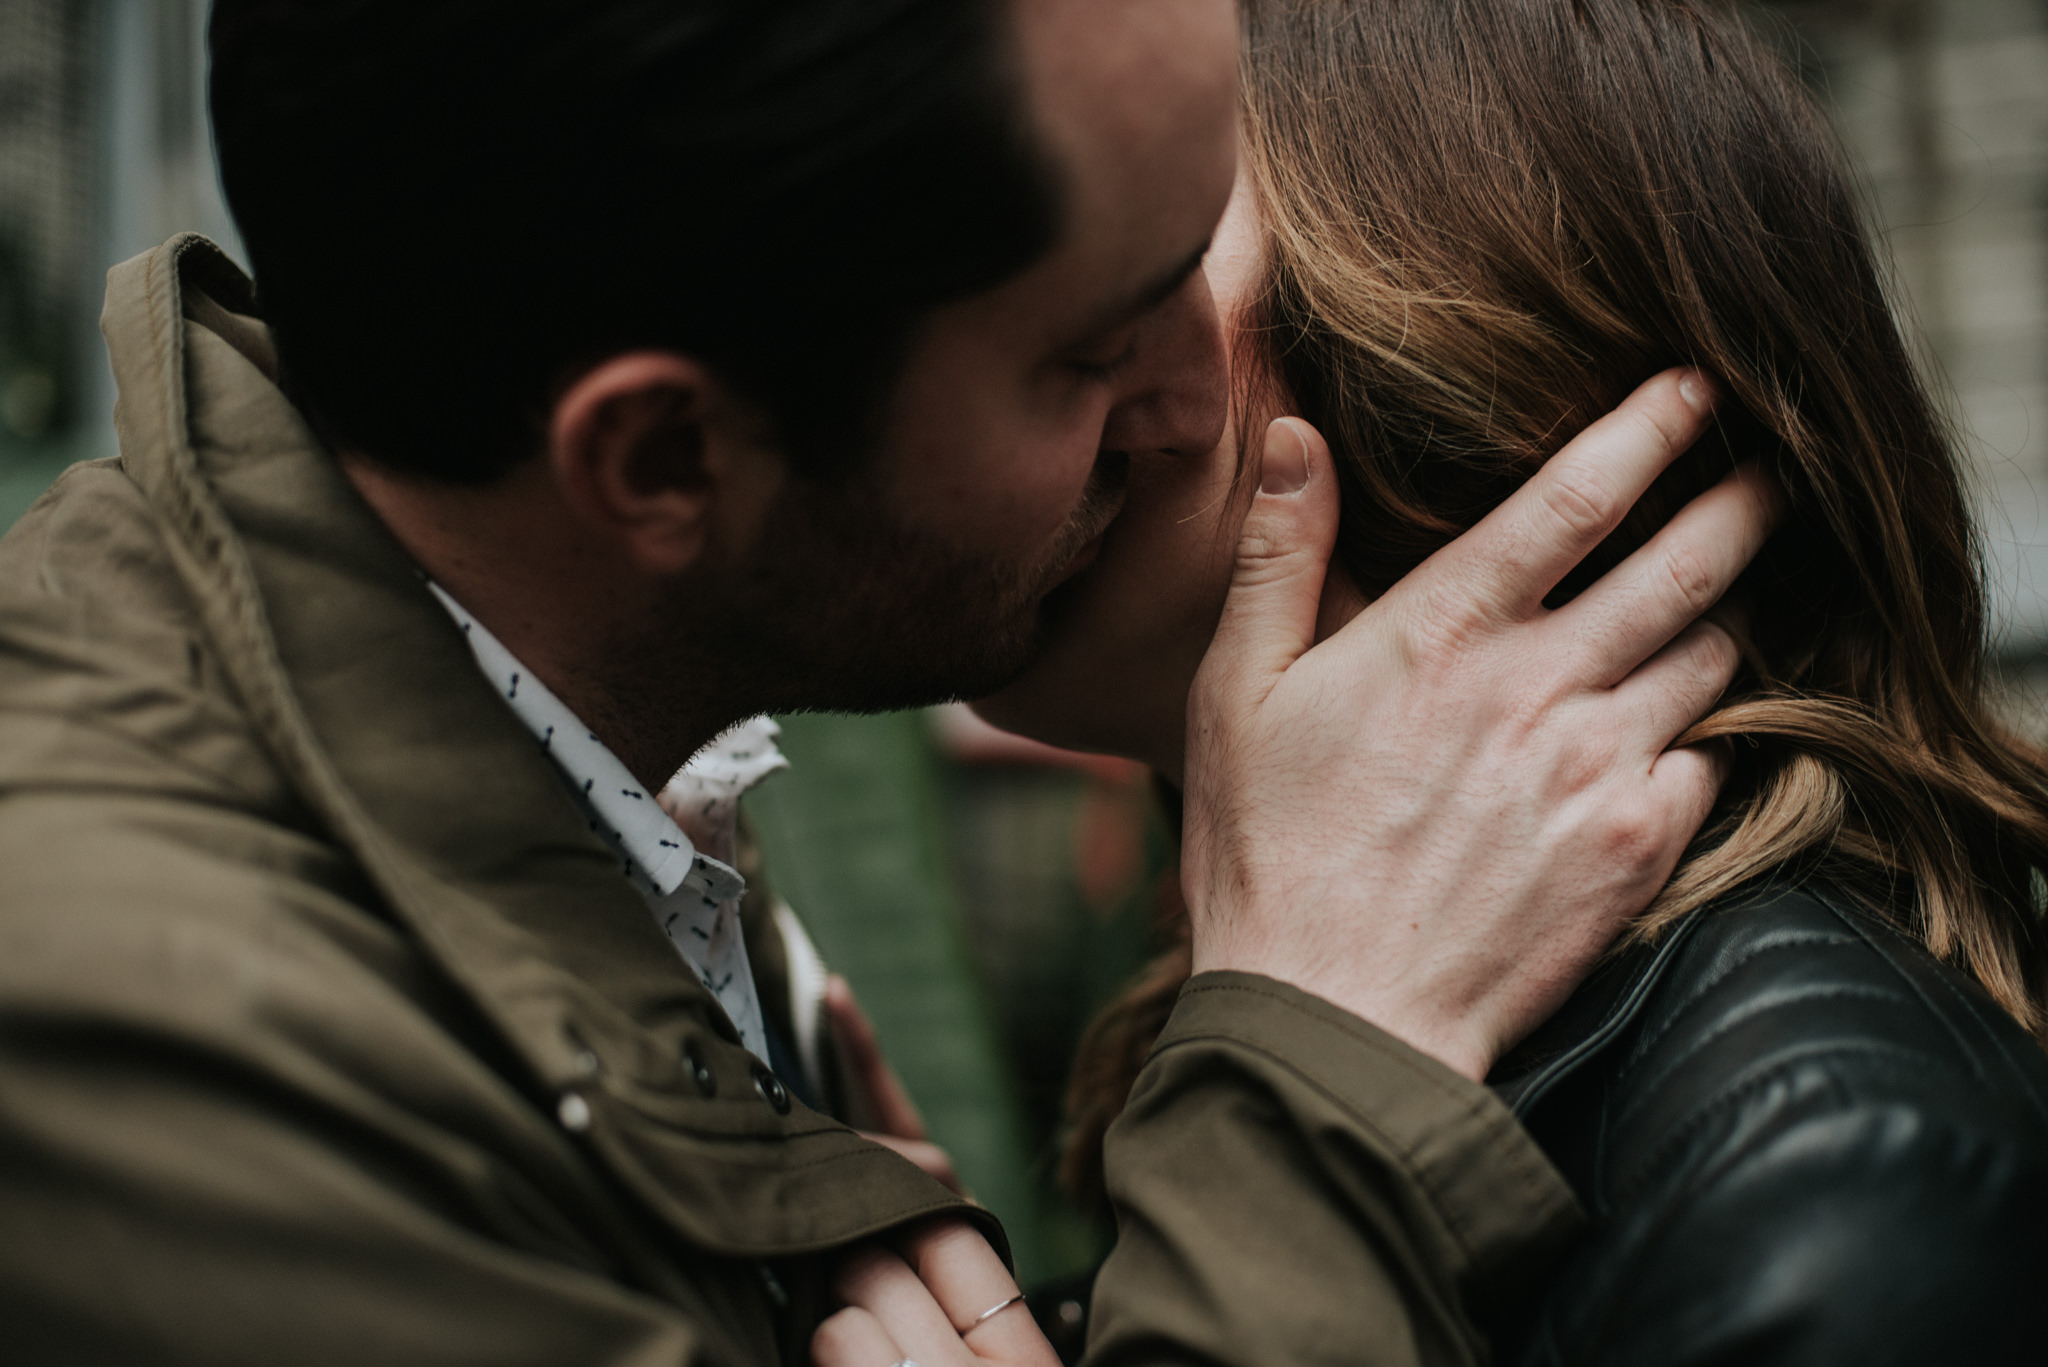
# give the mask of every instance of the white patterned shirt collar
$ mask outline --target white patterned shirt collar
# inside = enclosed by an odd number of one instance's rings
[[[773,742],[778,728],[763,716],[724,732],[688,763],[659,795],[647,793],[620,760],[478,620],[431,580],[428,586],[461,628],[482,671],[563,772],[590,825],[620,857],[622,874],[643,896],[673,945],[730,1016],[746,1048],[765,1060],[767,1051],[762,1013],[737,915],[746,880],[732,867],[739,799],[747,789],[788,764]],[[694,834],[687,833],[670,812],[683,816]]]

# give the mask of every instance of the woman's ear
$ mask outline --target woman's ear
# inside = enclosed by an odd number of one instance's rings
[[[558,399],[550,416],[547,459],[567,505],[599,539],[648,575],[667,577],[687,571],[709,554],[749,542],[783,478],[783,461],[765,436],[766,424],[759,412],[697,361],[667,352],[635,352],[616,355],[581,375]]]

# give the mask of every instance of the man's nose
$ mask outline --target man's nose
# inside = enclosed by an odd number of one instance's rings
[[[1108,414],[1102,439],[1102,448],[1132,454],[1162,453],[1192,456],[1208,455],[1221,439],[1227,411],[1229,384],[1227,350],[1217,310],[1205,275],[1199,269],[1148,321],[1133,363],[1124,378],[1123,393]]]

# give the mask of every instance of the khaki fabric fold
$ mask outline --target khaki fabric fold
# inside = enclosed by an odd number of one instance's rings
[[[1463,1364],[1489,1361],[1490,1347],[1477,1328],[1499,1295],[1533,1283],[1584,1224],[1574,1195],[1502,1104],[1488,1091],[1323,1000],[1254,974],[1212,973],[1191,978],[1108,1141],[1108,1191],[1118,1217],[1119,1240],[1098,1281],[1088,1360],[1096,1364]]]

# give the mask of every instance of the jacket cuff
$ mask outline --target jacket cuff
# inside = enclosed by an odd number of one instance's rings
[[[1584,1219],[1575,1195],[1534,1141],[1493,1093],[1361,1018],[1276,979],[1240,972],[1210,972],[1193,977],[1185,986],[1154,1053],[1201,1043],[1221,1043],[1256,1052],[1318,1090],[1378,1141],[1377,1146],[1429,1200],[1468,1261],[1460,1277],[1483,1281],[1525,1259],[1535,1246],[1553,1246],[1580,1228]]]

